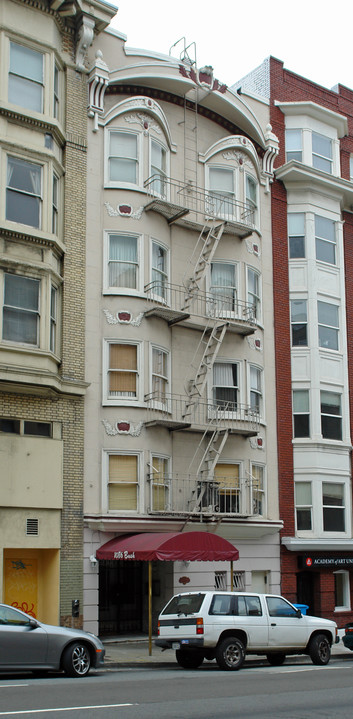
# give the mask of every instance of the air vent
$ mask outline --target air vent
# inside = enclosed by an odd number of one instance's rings
[[[38,519],[34,518],[27,518],[26,523],[26,534],[29,535],[38,535],[38,528],[39,522],[38,524]]]

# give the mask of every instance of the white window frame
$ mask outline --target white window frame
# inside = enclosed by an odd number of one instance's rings
[[[205,213],[207,217],[208,205],[210,212],[214,207],[216,211],[210,213],[216,218],[232,220],[233,219],[239,219],[237,216],[238,212],[236,202],[238,194],[238,189],[237,174],[234,167],[218,163],[210,163],[206,165],[206,186],[208,197],[206,201]],[[211,188],[211,175],[213,170],[223,171],[230,175],[232,173],[233,183],[233,192],[223,195],[221,191]],[[218,196],[226,198],[224,199],[217,200]],[[220,209],[218,213],[218,201],[220,204]]]
[[[309,536],[313,535],[314,531],[314,520],[315,522],[314,514],[313,489],[314,491],[313,482],[309,480],[304,480],[300,481],[295,481],[294,492],[295,518],[296,535],[301,536]],[[297,502],[296,489],[298,485],[308,485],[310,489],[310,495],[311,501],[310,503],[300,504]],[[298,529],[298,520],[297,511],[304,510],[310,512],[310,517],[311,529]]]
[[[255,313],[251,312],[251,316],[255,315],[254,316],[254,320],[258,325],[262,323],[262,276],[260,271],[253,266],[247,265],[246,272],[246,279],[247,301],[249,305],[255,305]],[[258,294],[253,293],[249,288],[249,274],[251,271],[257,277],[258,289]],[[250,295],[253,300],[255,299],[255,302],[250,300]]]
[[[138,233],[110,230],[106,230],[104,233],[104,247],[103,270],[103,294],[141,296],[143,293],[143,278],[144,256],[143,247],[144,249],[144,236]],[[137,240],[136,284],[136,288],[120,287],[111,286],[109,281],[110,243],[110,237],[114,235],[126,237],[130,237]]]
[[[314,218],[315,245],[315,253],[316,261],[321,262],[327,265],[337,267],[338,263],[338,257],[337,234],[337,223],[332,219],[319,214],[315,213]],[[334,232],[334,240],[332,240],[328,237],[326,237],[317,233],[316,224],[316,218],[326,220],[333,224]],[[334,261],[332,262],[329,260],[318,257],[318,247],[320,247],[320,243],[326,243],[330,248],[334,250]]]
[[[250,466],[251,480],[250,510],[252,515],[265,517],[267,514],[267,501],[266,503],[267,495],[266,467],[267,466],[258,462],[251,462]],[[253,512],[255,499],[254,495],[253,480],[254,477],[253,472],[253,467],[259,467],[262,471],[262,488],[258,491],[261,496],[262,510],[261,514]]]
[[[57,286],[52,283],[50,285],[50,293],[49,302],[50,306],[49,315],[49,324],[50,322],[49,331],[49,349],[53,354],[57,354],[58,334],[58,301],[59,291]],[[54,305],[54,312],[53,309],[53,303]]]
[[[160,192],[160,188],[158,186],[159,181],[155,181],[155,183],[150,184],[149,189],[152,190],[153,195],[156,195],[164,199],[168,199],[170,194],[169,190],[169,186],[167,181],[170,174],[169,167],[170,161],[170,157],[169,153],[168,148],[165,144],[161,142],[154,137],[150,137],[149,146],[149,178],[151,178],[154,173],[152,169],[152,157],[153,143],[161,148],[165,155],[165,170],[158,168],[158,170],[166,182],[164,189],[164,192]],[[160,182],[163,183],[163,180]]]
[[[306,217],[304,212],[288,212],[287,218],[288,232],[288,247],[289,259],[294,261],[297,260],[304,260],[306,257]],[[291,219],[297,217],[303,217],[303,234],[294,234],[291,230]],[[291,240],[295,239],[303,241],[304,251],[302,255],[296,255],[294,251],[292,255]]]
[[[171,373],[171,354],[169,350],[162,346],[155,344],[150,343],[150,391],[153,396],[153,376],[160,378],[166,382],[166,397],[165,401],[157,398],[153,400],[153,408],[160,407],[164,409],[169,408],[170,402]],[[161,352],[166,356],[167,370],[167,374],[165,375],[153,372],[153,351],[155,350]]]
[[[46,176],[44,172],[45,166],[41,163],[36,161],[36,159],[31,159],[11,153],[7,154],[6,169],[6,186],[5,209],[5,217],[7,222],[19,224],[26,227],[30,227],[36,230],[42,230],[43,229],[43,191],[46,184]],[[8,181],[9,173],[9,166],[12,159],[17,163],[23,163],[29,166],[34,166],[40,170],[40,187],[39,192],[36,192],[34,187],[33,193],[28,191],[11,185],[11,176]],[[38,224],[30,224],[22,222],[20,219],[12,219],[7,216],[8,213],[7,200],[8,193],[16,193],[16,199],[17,197],[19,202],[21,198],[29,197],[38,201]]]
[[[207,303],[207,315],[212,317],[231,318],[238,317],[239,315],[238,299],[239,287],[239,268],[238,263],[226,260],[211,261],[207,275],[208,292]],[[212,285],[212,268],[218,265],[225,265],[234,268],[234,285],[229,285],[225,284],[221,285]],[[228,299],[222,300],[222,296],[221,294],[218,300],[217,293],[217,289],[227,290],[232,290],[233,294],[233,299],[231,303]],[[234,308],[230,306],[234,304]]]
[[[144,191],[143,184],[143,167],[144,163],[143,154],[143,138],[142,133],[136,130],[126,129],[120,126],[109,127],[105,129],[105,186],[113,188],[123,188]],[[112,134],[115,133],[124,134],[128,136],[132,136],[136,137],[136,144],[137,154],[136,161],[137,165],[136,174],[136,183],[126,181],[110,180],[110,157],[116,157],[110,154],[110,139]]]
[[[339,305],[334,303],[328,302],[322,299],[318,299],[317,303],[318,315],[318,338],[319,348],[322,350],[333,351],[338,352],[340,349],[340,334],[339,311]],[[319,307],[324,305],[334,307],[337,311],[337,325],[331,324],[327,321],[326,322],[320,321],[319,316]],[[325,329],[332,332],[335,338],[336,342],[334,347],[323,344],[321,344],[322,338],[320,340],[320,328]]]
[[[123,515],[134,516],[143,513],[144,499],[144,482],[140,480],[143,476],[142,471],[142,451],[104,449],[102,452],[102,509],[103,513],[115,516]],[[137,487],[136,510],[131,510],[124,509],[118,510],[109,508],[109,457],[112,455],[127,456],[137,456]]]
[[[264,375],[263,368],[260,366],[249,362],[248,367],[248,403],[250,408],[250,412],[256,412],[260,419],[264,417],[264,387],[263,389]],[[253,387],[251,381],[251,370],[255,370],[257,378],[259,378],[260,382],[260,389]],[[252,394],[256,395],[258,405],[258,409],[252,407],[251,396]]]
[[[246,213],[249,209],[251,212],[251,223],[256,226],[258,224],[259,206],[259,186],[258,181],[256,177],[249,173],[245,173],[244,180],[244,194],[246,209]],[[255,196],[256,198],[254,202],[248,193],[248,182],[253,183],[255,190]],[[250,219],[247,215],[247,221],[250,221]]]
[[[285,133],[286,160],[287,163],[293,160],[300,162],[303,162],[303,134],[301,128],[286,128]],[[293,148],[287,150],[288,145],[292,144],[291,138],[300,140],[297,144],[294,140],[293,143]],[[300,155],[300,157],[291,157],[288,155]]]
[[[246,500],[245,487],[243,479],[243,464],[241,461],[223,460],[220,456],[214,468],[213,481],[214,490],[211,487],[211,493],[215,493],[214,500],[218,498],[219,501],[222,494],[222,489],[226,490],[227,486],[218,482],[217,490],[215,486],[217,483],[217,479],[225,478],[214,472],[219,465],[226,465],[229,467],[234,467],[238,468],[238,488],[234,487],[229,487],[227,488],[234,491],[234,497],[238,506],[238,511],[231,511],[231,502],[228,503],[229,511],[222,511],[221,514],[241,514],[246,513]],[[238,495],[236,494],[236,490],[238,491]],[[223,495],[227,497],[227,494]]]
[[[319,132],[313,130],[311,135],[312,139],[312,166],[316,169],[329,174],[333,174],[333,143],[332,138]],[[331,149],[331,155],[323,155],[320,153],[314,151],[314,139],[315,137],[319,138],[323,138],[329,142]],[[317,167],[317,165],[320,160],[324,161],[330,165],[330,170]],[[313,159],[318,157],[318,160]]]
[[[42,335],[42,296],[43,290],[41,277],[37,275],[35,276],[27,274],[13,272],[4,270],[2,273],[3,291],[2,295],[1,328],[1,342],[15,346],[21,346],[41,349]],[[26,309],[26,308],[15,305],[5,305],[5,290],[6,276],[15,277],[36,282],[38,287],[38,303],[37,310]],[[32,343],[25,340],[18,340],[10,338],[4,338],[4,315],[6,308],[10,310],[12,309],[22,311],[30,315],[35,315],[36,319],[36,342]]]
[[[321,389],[320,394],[320,420],[322,439],[326,441],[341,442],[343,438],[343,410],[342,405],[343,395],[342,391],[337,391]],[[331,417],[335,418],[340,419],[341,438],[329,437],[324,436],[322,430],[322,417]],[[340,400],[339,407],[340,412],[336,413],[322,412],[322,395],[325,393],[338,396]]]
[[[10,103],[31,112],[42,114],[45,112],[45,82],[46,76],[45,57],[45,53],[40,50],[22,42],[18,42],[16,39],[9,39],[9,56],[8,79],[8,98]],[[42,57],[42,76],[41,81],[27,76],[11,70],[11,45],[24,48],[25,51],[35,53]],[[10,92],[11,78],[19,78],[24,82],[27,87],[33,87],[40,88],[40,109],[37,109],[23,105],[19,102],[14,102],[10,100]]]
[[[151,292],[150,296],[155,299],[156,299],[164,304],[170,304],[170,289],[169,285],[170,271],[170,252],[168,247],[157,239],[152,237],[150,243],[150,282]],[[165,272],[153,266],[153,246],[155,245],[159,247],[165,252]],[[161,278],[164,280],[166,288],[164,297],[157,292],[154,288],[153,271],[160,274]]]
[[[350,588],[350,572],[346,570],[338,570],[333,573],[335,577],[339,575],[342,580],[343,604],[335,606],[335,611],[351,611]]]
[[[103,393],[102,402],[103,406],[145,406],[143,401],[144,391],[143,387],[144,383],[143,370],[144,365],[143,352],[143,344],[141,340],[126,340],[116,337],[114,338],[105,338],[103,341],[103,376],[102,389]],[[109,353],[111,344],[120,345],[124,344],[136,346],[137,350],[137,364],[136,397],[109,397],[109,381],[108,377],[109,371]]]
[[[171,466],[172,458],[168,455],[166,455],[156,451],[150,451],[149,472],[150,480],[147,484],[149,485],[148,496],[146,496],[147,504],[146,511],[153,510],[152,503],[153,505],[153,480],[152,476],[154,472],[153,459],[154,457],[167,462],[167,479],[164,478],[164,482],[163,486],[166,488],[167,500],[167,506],[164,510],[166,514],[173,506],[173,502],[172,491],[173,483],[171,479]]]
[[[321,498],[322,520],[322,528],[323,536],[340,536],[342,537],[347,535],[348,524],[347,503],[347,492],[346,494],[347,487],[345,482],[334,481],[327,478],[322,481],[321,486]],[[344,520],[344,529],[340,530],[328,530],[324,528],[324,508],[328,509],[328,510],[337,508],[340,509]],[[342,488],[342,505],[328,504],[324,504],[323,500],[324,488],[324,484],[329,484],[338,486]]]
[[[295,297],[290,297],[290,313],[291,335],[291,347],[300,349],[309,346],[309,339],[308,334],[309,334],[308,311],[308,302],[307,298]],[[304,343],[294,343],[293,338],[293,329],[298,326],[305,326],[306,341],[304,345]],[[297,303],[302,303],[305,308],[306,318],[305,320],[296,321],[294,316],[293,318],[293,307]]]
[[[210,403],[209,415],[212,416],[218,411],[222,414],[222,413],[231,418],[237,416],[241,408],[242,400],[242,374],[241,376],[242,365],[239,360],[231,359],[225,359],[218,357],[217,358],[213,365],[212,371],[210,374],[210,380],[209,405]],[[214,384],[214,372],[216,365],[225,364],[237,367],[237,385],[226,385]],[[227,405],[217,405],[214,396],[214,390],[216,387],[223,388],[231,387],[236,389],[236,408],[232,409],[227,409]]]
[[[293,439],[296,440],[309,439],[311,435],[311,422],[310,399],[310,388],[305,388],[297,387],[293,389],[292,393],[293,421]],[[309,431],[307,435],[296,435],[295,430],[295,417],[302,417],[307,416],[309,419]],[[308,400],[308,411],[296,411],[294,397],[298,392],[306,393]]]

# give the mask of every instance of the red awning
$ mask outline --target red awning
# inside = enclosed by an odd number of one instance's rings
[[[230,542],[212,533],[204,532],[187,532],[183,533],[143,533],[120,536],[110,540],[97,550],[96,555],[97,559],[106,560],[141,560],[148,561],[153,560],[176,561],[234,561],[239,559],[239,552]]]

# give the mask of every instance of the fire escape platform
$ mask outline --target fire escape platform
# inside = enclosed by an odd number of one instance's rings
[[[167,219],[168,224],[174,224],[198,231],[204,226],[208,218],[205,214],[185,206],[181,206],[163,199],[155,197],[144,206],[144,211],[155,211]],[[254,232],[259,233],[255,228],[244,222],[239,221],[230,217],[225,218],[219,217],[219,221],[225,221],[225,226],[223,232],[226,234],[235,235],[243,239],[250,236]],[[213,217],[209,219],[212,221]]]
[[[146,428],[158,426],[167,428],[170,431],[185,431],[206,434],[212,434],[215,428],[211,425],[200,424],[192,422],[188,420],[183,421],[171,418],[160,417],[156,417],[143,423]],[[239,435],[245,437],[257,436],[258,432],[258,428],[255,429],[251,421],[247,422],[240,419],[238,424],[235,420],[230,420],[227,424],[227,429],[230,435]]]

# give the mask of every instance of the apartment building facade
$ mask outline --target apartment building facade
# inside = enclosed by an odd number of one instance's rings
[[[281,542],[281,574],[282,592],[291,599],[308,605],[311,613],[334,618],[341,627],[352,618],[352,571],[353,562],[351,457],[352,439],[352,310],[349,298],[352,284],[353,172],[353,91],[341,86],[328,90],[285,69],[282,62],[271,57],[235,86],[248,97],[260,95],[269,106],[269,118],[280,144],[272,190],[272,215],[274,286],[280,516],[284,521]]]
[[[278,142],[268,123],[268,109],[259,101],[256,115],[236,92],[232,92],[215,77],[211,66],[198,68],[193,46],[177,45],[169,57],[129,48],[124,35],[108,28],[90,48],[87,199],[86,379],[89,383],[85,405],[84,627],[101,634],[147,630],[147,565],[117,551],[114,560],[96,560],[107,541],[133,534],[147,535],[194,531],[214,533],[230,541],[239,551],[239,560],[234,568],[233,587],[279,591],[279,513],[277,483],[277,462],[270,191]],[[231,571],[225,562],[160,562],[152,565],[153,619],[172,592],[207,587],[230,588]]]
[[[84,395],[86,390],[84,354],[86,186],[87,97],[86,50],[95,35],[109,23],[114,11],[100,0],[85,2],[3,0],[0,5],[0,188],[0,293],[2,305],[0,323],[0,450],[1,454],[0,591],[2,601],[17,606],[47,622],[81,624],[83,616],[72,619],[72,600],[79,600],[82,609],[82,563]]]

